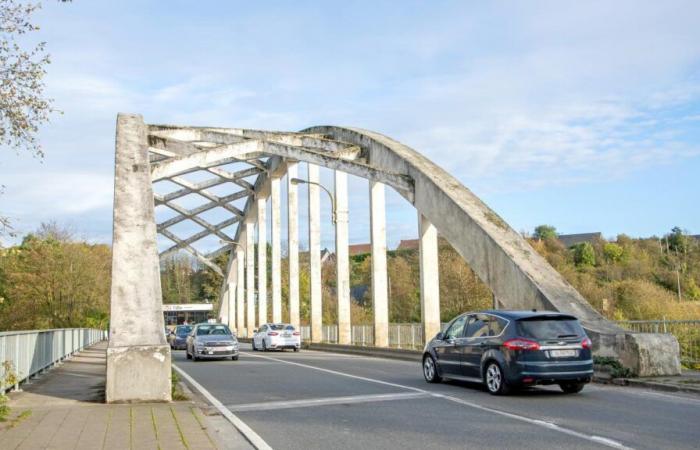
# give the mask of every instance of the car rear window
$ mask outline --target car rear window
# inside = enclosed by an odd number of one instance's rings
[[[567,317],[558,318],[554,317],[551,318],[537,318],[521,319],[516,322],[517,326],[518,336],[540,340],[543,339],[555,339],[579,337],[585,334],[578,320]]]
[[[178,326],[176,330],[176,334],[178,337],[182,337],[185,336],[191,332],[192,328],[191,326]]]
[[[270,327],[271,330],[294,330],[294,328],[292,325],[286,324],[271,324]]]

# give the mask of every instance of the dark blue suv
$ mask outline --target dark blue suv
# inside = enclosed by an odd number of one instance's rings
[[[542,384],[558,384],[565,393],[579,393],[594,374],[591,350],[591,342],[576,317],[555,312],[489,310],[462,314],[454,319],[425,346],[423,358],[423,371],[426,381],[433,383],[440,382],[443,377],[447,378],[484,383],[490,393],[496,395],[507,394],[511,389]]]

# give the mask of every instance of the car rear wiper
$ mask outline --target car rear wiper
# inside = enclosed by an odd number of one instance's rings
[[[578,335],[576,334],[567,334],[563,335],[559,335],[558,338],[565,338],[574,337],[578,337]]]

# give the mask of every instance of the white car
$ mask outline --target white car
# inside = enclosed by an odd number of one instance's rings
[[[265,351],[275,349],[281,349],[290,348],[297,352],[299,351],[301,344],[301,336],[299,331],[295,330],[294,325],[283,323],[267,323],[262,325],[259,329],[255,330],[252,341],[252,348],[254,351],[259,350]]]

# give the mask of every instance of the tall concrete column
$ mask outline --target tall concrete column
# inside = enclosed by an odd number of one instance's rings
[[[164,326],[159,259],[156,241],[156,224],[154,214],[154,203],[148,151],[147,130],[140,115],[119,114],[117,120],[116,140],[112,261],[112,276],[110,310],[110,334],[107,352],[106,402],[143,402],[171,400],[171,354],[163,332]]]
[[[349,243],[348,220],[348,200],[347,173],[335,170],[334,175],[334,194],[336,205],[336,218],[335,237],[337,280],[337,299],[338,303],[337,307],[338,323],[338,344],[347,345],[351,344],[351,320],[350,297],[349,266]]]
[[[229,292],[227,288],[221,292],[221,306],[219,310],[219,316],[217,321],[228,325],[229,323],[228,319],[229,315],[228,314]]]
[[[237,332],[237,336],[243,337],[244,333],[244,315],[245,281],[245,252],[240,246],[236,246],[236,271],[237,275],[236,294],[236,312],[237,318],[236,322]],[[242,239],[241,242],[245,242]]]
[[[374,345],[378,347],[388,347],[388,288],[387,277],[386,244],[385,201],[385,188],[383,183],[370,181],[370,213],[371,235],[372,294],[374,318]]]
[[[298,187],[289,181],[298,176],[298,162],[288,163],[287,176],[288,202],[288,248],[289,270],[289,306],[290,322],[294,327],[298,329],[300,325],[299,286],[299,273],[298,250],[299,241],[298,236]]]
[[[281,290],[281,229],[280,178],[273,176],[271,179],[271,257],[272,258],[271,265],[272,309],[272,318],[273,322],[278,323],[282,321]]]
[[[228,283],[227,298],[227,304],[228,302],[227,311],[228,325],[231,330],[237,329],[236,318],[235,300],[236,294],[236,283],[230,282]]]
[[[255,223],[251,221],[245,223],[246,229],[246,253],[246,312],[246,323],[247,337],[252,337],[253,331],[255,327],[255,229]]]
[[[266,197],[257,198],[257,214],[258,236],[258,318],[257,327],[267,322],[267,242],[266,219]]]
[[[320,230],[320,188],[316,185],[310,183],[319,183],[319,167],[312,164],[308,164],[308,196],[310,271],[311,333],[311,342],[322,342],[322,293],[320,241],[321,237]]]
[[[441,330],[440,316],[439,285],[439,267],[438,246],[437,229],[418,211],[419,233],[419,248],[420,282],[421,313],[424,342],[428,341]]]

